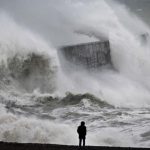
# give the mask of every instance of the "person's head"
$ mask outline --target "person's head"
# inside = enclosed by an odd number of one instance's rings
[[[81,123],[81,126],[84,126],[85,124],[85,122],[83,120]]]

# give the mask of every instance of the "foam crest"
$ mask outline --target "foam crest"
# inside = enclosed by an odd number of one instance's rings
[[[12,81],[19,82],[20,86],[21,88],[21,86],[29,92],[31,92],[37,88],[38,88],[43,92],[49,92],[54,91],[55,87],[55,79],[57,68],[59,63],[58,62],[57,56],[55,48],[45,42],[41,37],[36,34],[34,34],[29,30],[19,25],[12,19],[7,15],[1,12],[0,17],[0,35],[1,33],[0,40],[0,59],[1,75],[2,79],[8,80],[9,84],[12,84]]]

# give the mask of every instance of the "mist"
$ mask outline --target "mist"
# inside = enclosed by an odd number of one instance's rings
[[[68,14],[70,10],[67,10],[68,6],[67,1],[61,1],[63,0],[58,1],[50,0],[52,1],[46,0],[43,2],[39,0],[38,1],[34,1],[34,0],[32,2],[28,0],[26,1],[22,0],[20,1],[16,0],[11,3],[10,1],[0,1],[1,12],[5,12],[6,13],[13,18],[17,22],[22,25],[25,26],[30,29],[34,32],[39,34],[49,42],[53,43],[54,45],[58,46],[70,43],[82,41],[90,41],[91,39],[86,36],[77,36],[74,32],[72,26],[72,22],[66,18],[65,14]],[[68,2],[71,3],[71,2],[72,1]]]
[[[60,46],[69,44],[73,44],[85,42],[93,41],[97,40],[93,37],[88,37],[84,35],[80,35],[76,34],[76,27],[74,27],[74,20],[79,20],[77,21],[81,22],[80,13],[82,17],[82,13],[83,11],[79,8],[82,7],[86,7],[92,5],[94,5],[91,7],[100,7],[98,6],[94,6],[97,1],[95,0],[91,2],[92,1],[87,1],[83,0],[79,1],[67,0],[43,0],[45,1],[37,0],[31,0],[33,1],[27,0],[15,0],[11,2],[8,0],[1,0],[0,3],[0,11],[6,13],[10,16],[18,23],[21,25],[26,27],[34,32],[39,34],[47,41],[51,43],[56,46]],[[125,4],[130,7],[131,7],[131,11],[132,11],[136,10],[131,6],[134,6],[140,9],[142,6],[136,1],[125,1],[121,0],[118,2]],[[112,4],[113,3],[107,0],[107,2]],[[90,12],[86,12],[88,16],[88,14]],[[96,12],[99,13],[101,12]]]

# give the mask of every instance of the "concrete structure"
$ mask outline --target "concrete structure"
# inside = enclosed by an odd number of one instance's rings
[[[102,41],[99,41],[95,42],[81,44],[68,46],[66,46],[62,47],[61,50],[66,60],[73,63],[73,64],[83,66],[89,69],[90,68],[98,68],[104,65],[111,64],[110,49],[109,41],[105,41],[101,42]]]

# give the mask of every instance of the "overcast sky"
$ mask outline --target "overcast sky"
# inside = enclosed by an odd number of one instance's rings
[[[14,18],[15,21],[20,24],[39,34],[44,37],[47,41],[51,41],[54,45],[61,45],[66,44],[72,41],[81,42],[81,41],[96,40],[93,38],[89,38],[86,36],[80,36],[74,33],[72,27],[73,22],[72,22],[67,18],[69,13],[70,13],[69,7],[67,7],[65,2],[67,1],[68,2],[72,0],[0,0],[0,13],[4,11]],[[123,2],[127,5],[135,12],[141,16],[148,22],[150,4],[148,0],[119,0],[119,1]],[[95,0],[82,0],[82,1],[86,3],[90,3]],[[76,1],[80,1],[81,0],[76,0]]]

